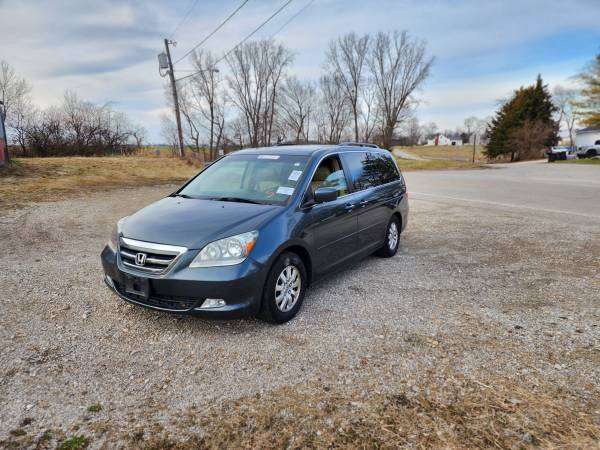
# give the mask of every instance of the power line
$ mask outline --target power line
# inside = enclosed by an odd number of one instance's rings
[[[296,13],[289,19],[275,32],[270,36],[270,40],[271,39],[281,32],[281,31],[295,19],[309,7],[316,0],[310,0],[307,4]]]
[[[171,35],[173,39],[178,30],[181,26],[187,19],[196,6],[199,1],[200,0],[195,0],[192,5],[179,23]]]
[[[185,58],[200,46],[203,44],[218,31],[241,9],[250,0],[244,0],[226,19],[222,22],[210,33],[196,45],[190,50],[180,58],[173,63],[174,66],[179,62]]]
[[[213,64],[215,65],[219,63],[225,59],[233,52],[242,45],[263,27],[282,11],[286,7],[294,0],[288,0],[277,10],[268,18],[243,39],[220,58]],[[176,80],[179,81],[189,78],[195,75],[198,72],[185,76]]]

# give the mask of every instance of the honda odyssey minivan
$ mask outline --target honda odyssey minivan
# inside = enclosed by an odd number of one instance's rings
[[[271,322],[286,322],[296,315],[311,283],[347,263],[374,253],[383,257],[393,257],[398,250],[400,234],[406,226],[408,217],[408,202],[405,182],[391,154],[373,145],[351,143],[338,145],[284,146],[241,150],[227,155],[210,165],[172,194],[120,220],[101,255],[105,283],[124,301],[157,310],[216,318],[233,318],[254,315]]]

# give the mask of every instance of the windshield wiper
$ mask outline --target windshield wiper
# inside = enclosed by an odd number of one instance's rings
[[[192,198],[192,197],[186,194],[176,193],[175,194],[171,194],[170,197],[179,197],[188,199]]]
[[[212,199],[213,200],[218,201],[237,202],[241,203],[260,204],[264,204],[261,202],[249,199],[237,197],[217,197]]]

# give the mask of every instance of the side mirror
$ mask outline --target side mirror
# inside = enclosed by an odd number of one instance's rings
[[[330,187],[320,187],[315,190],[314,195],[314,199],[315,203],[322,203],[334,201],[338,198],[338,193],[336,188]]]

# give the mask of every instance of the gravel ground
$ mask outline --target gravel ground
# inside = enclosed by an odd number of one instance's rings
[[[384,391],[391,380],[418,378],[428,368],[442,362],[469,376],[494,375],[518,379],[533,377],[570,390],[585,399],[600,395],[600,220],[595,214],[570,216],[546,209],[514,207],[489,201],[474,204],[449,196],[412,194],[410,223],[402,238],[399,254],[393,259],[369,258],[311,287],[299,316],[287,325],[275,326],[252,320],[217,322],[167,315],[135,307],[117,299],[102,283],[99,254],[116,220],[173,190],[164,186],[89,194],[86,198],[35,205],[20,210],[0,211],[2,238],[0,293],[0,441],[22,434],[38,439],[47,430],[90,435],[92,447],[99,447],[115,438],[110,432],[158,423],[168,429],[172,420],[184,411],[311,381],[375,386]],[[439,182],[440,172],[409,174],[408,180],[424,194],[428,178]],[[502,170],[460,172],[485,174]]]

